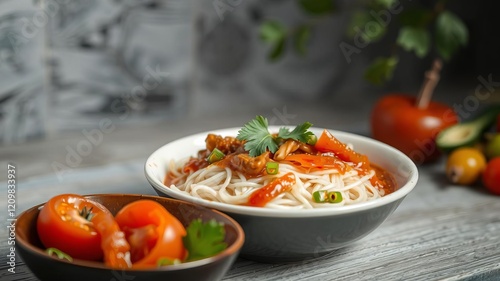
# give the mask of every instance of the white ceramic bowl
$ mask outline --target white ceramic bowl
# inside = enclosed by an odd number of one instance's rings
[[[245,243],[240,253],[243,257],[255,260],[269,262],[277,262],[296,261],[320,256],[347,245],[367,235],[379,226],[397,207],[416,185],[418,177],[418,170],[414,163],[399,150],[375,140],[366,137],[328,129],[339,140],[353,145],[355,150],[368,156],[371,162],[385,169],[393,175],[396,181],[397,187],[396,191],[381,198],[366,202],[334,208],[291,210],[272,209],[235,205],[205,200],[172,190],[163,184],[170,159],[181,159],[191,156],[195,156],[198,151],[205,148],[205,139],[208,133],[218,134],[224,136],[236,136],[239,128],[230,128],[200,133],[185,137],[169,143],[156,150],[147,160],[145,164],[145,172],[146,178],[159,195],[176,198],[211,208],[219,210],[231,216],[243,227],[246,237]],[[312,132],[319,136],[323,130],[322,128],[310,128]],[[270,132],[277,132],[280,127],[270,126]]]

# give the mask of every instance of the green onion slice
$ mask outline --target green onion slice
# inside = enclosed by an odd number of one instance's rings
[[[225,156],[225,155],[223,152],[216,148],[214,148],[211,152],[207,158],[207,162],[208,162],[211,164],[218,161],[222,160]]]
[[[338,191],[328,192],[328,201],[331,203],[339,203],[343,201],[342,193]]]
[[[279,170],[279,163],[277,162],[267,162],[266,165],[266,170],[267,174],[271,175],[275,175],[278,174]]]
[[[326,203],[328,198],[326,190],[318,190],[320,191],[315,191],[313,194],[313,198],[316,203]]]
[[[46,251],[49,256],[53,256],[55,254],[57,258],[61,259],[65,259],[71,262],[73,261],[72,257],[67,254],[56,248],[50,247],[52,248],[47,248]]]
[[[342,193],[338,191],[327,192],[326,190],[318,190],[320,191],[315,191],[313,194],[313,198],[316,203],[339,203],[343,201]]]

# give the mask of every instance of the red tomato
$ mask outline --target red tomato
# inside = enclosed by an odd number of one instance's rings
[[[357,165],[356,169],[361,175],[365,175],[369,173],[372,169],[368,158],[366,155],[359,153],[355,151],[345,144],[340,141],[336,138],[328,131],[324,130],[315,145],[316,149],[321,152],[332,152],[340,159],[347,162],[351,162]],[[370,178],[370,182],[375,186],[382,188],[386,188],[385,183],[379,179],[377,174]]]
[[[261,207],[265,206],[268,202],[275,198],[280,194],[287,191],[290,191],[292,187],[296,182],[295,175],[290,172],[282,176],[273,180],[273,181],[257,190],[252,193],[249,198],[248,203],[250,206]]]
[[[385,96],[376,103],[372,112],[371,119],[371,124],[372,134],[374,138],[390,145],[400,150],[407,155],[415,162],[419,164],[436,160],[441,155],[435,144],[435,136],[442,130],[458,122],[458,117],[451,107],[437,102],[432,102],[424,109],[419,108],[415,105],[416,101],[415,97],[398,94],[394,94]]]
[[[288,161],[297,167],[303,168],[306,172],[310,172],[311,170],[336,169],[344,173],[351,167],[346,165],[345,163],[338,158],[334,156],[328,156],[305,154],[292,154],[285,157],[284,161]]]
[[[484,186],[491,192],[495,194],[500,195],[500,157],[496,157],[491,160],[487,163],[486,169],[484,170],[482,178]]]
[[[50,199],[43,207],[40,211],[37,221],[37,230],[39,238],[45,247],[54,247],[66,253],[74,258],[89,260],[102,260],[103,254],[103,249],[101,243],[102,238],[112,234],[117,229],[112,227],[114,222],[113,215],[102,205],[78,195],[70,194],[61,194]],[[106,232],[102,231],[106,228]]]
[[[108,211],[106,212],[97,212],[94,216],[91,221],[96,230],[98,231],[101,236],[101,248],[104,254],[104,261],[107,266],[118,268],[130,268],[132,265],[130,259],[130,246],[125,238],[125,234],[121,230],[118,224],[111,213]],[[95,202],[96,206],[101,205]],[[103,205],[102,208],[106,208]]]
[[[361,167],[365,168],[369,168],[369,162],[367,156],[356,152],[349,147],[345,144],[341,142],[337,139],[328,131],[324,130],[315,145],[316,149],[322,152],[332,152],[343,161],[352,162],[356,164],[361,163]]]
[[[184,260],[187,253],[181,238],[186,235],[186,230],[179,220],[171,214],[160,204],[151,200],[139,200],[126,205],[120,210],[115,217],[118,224],[125,233],[127,239],[131,247],[131,258],[134,268],[156,267],[159,259],[163,258]]]

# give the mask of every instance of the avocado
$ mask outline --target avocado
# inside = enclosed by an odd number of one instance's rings
[[[449,152],[457,148],[465,146],[471,146],[478,142],[486,131],[492,126],[500,112],[500,104],[495,106],[491,106],[484,110],[475,118],[469,121],[453,125],[439,132],[436,138],[436,144],[439,149],[445,152]]]

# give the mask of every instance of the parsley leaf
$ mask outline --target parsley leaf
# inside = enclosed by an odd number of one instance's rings
[[[250,156],[255,157],[260,155],[268,150],[273,153],[278,150],[279,141],[283,139],[292,139],[306,143],[308,143],[311,139],[315,137],[313,133],[307,130],[313,125],[310,122],[306,122],[297,126],[291,131],[285,127],[280,128],[277,136],[276,137],[271,134],[268,129],[268,122],[266,118],[262,116],[256,116],[256,118],[246,123],[242,129],[240,129],[236,138],[240,140],[246,140],[245,148],[249,153]]]
[[[284,53],[286,37],[287,35],[287,31],[285,26],[279,22],[275,21],[266,21],[260,28],[260,36],[263,41],[267,42],[272,45],[271,51],[269,52],[268,56],[270,60],[276,60],[281,57]]]
[[[400,30],[397,41],[397,44],[407,51],[415,51],[415,54],[420,58],[424,58],[428,53],[430,48],[431,40],[430,32],[423,28],[407,27],[402,27]]]
[[[392,78],[394,70],[398,63],[398,58],[393,56],[388,58],[382,57],[376,58],[372,64],[367,68],[364,74],[365,79],[375,85],[383,85],[384,83]]]
[[[183,243],[188,252],[187,261],[193,261],[213,256],[227,248],[227,243],[224,242],[225,233],[224,224],[220,223],[213,219],[207,222],[203,223],[201,219],[197,219],[192,221],[186,229],[187,235],[183,237]]]
[[[305,56],[307,52],[307,44],[309,43],[311,35],[311,26],[307,25],[301,25],[297,30],[294,35],[294,43],[295,49],[301,56]]]
[[[275,140],[268,130],[268,122],[266,118],[262,116],[257,116],[256,118],[246,123],[244,127],[238,132],[237,139],[242,140],[247,140],[244,146],[247,151],[249,151],[249,155],[253,157],[257,156],[263,153],[267,150],[274,152],[277,150],[278,146]]]
[[[310,138],[310,137],[315,134],[307,130],[313,125],[311,123],[307,122],[303,123],[303,124],[296,126],[292,132],[290,132],[287,128],[283,127],[279,129],[278,137],[282,139],[292,139],[306,143],[307,143]]]
[[[445,11],[440,14],[436,20],[436,28],[435,37],[437,50],[442,57],[446,60],[450,60],[453,55],[459,50],[460,46],[466,46],[469,38],[467,26],[465,24],[460,18],[451,12]]]

